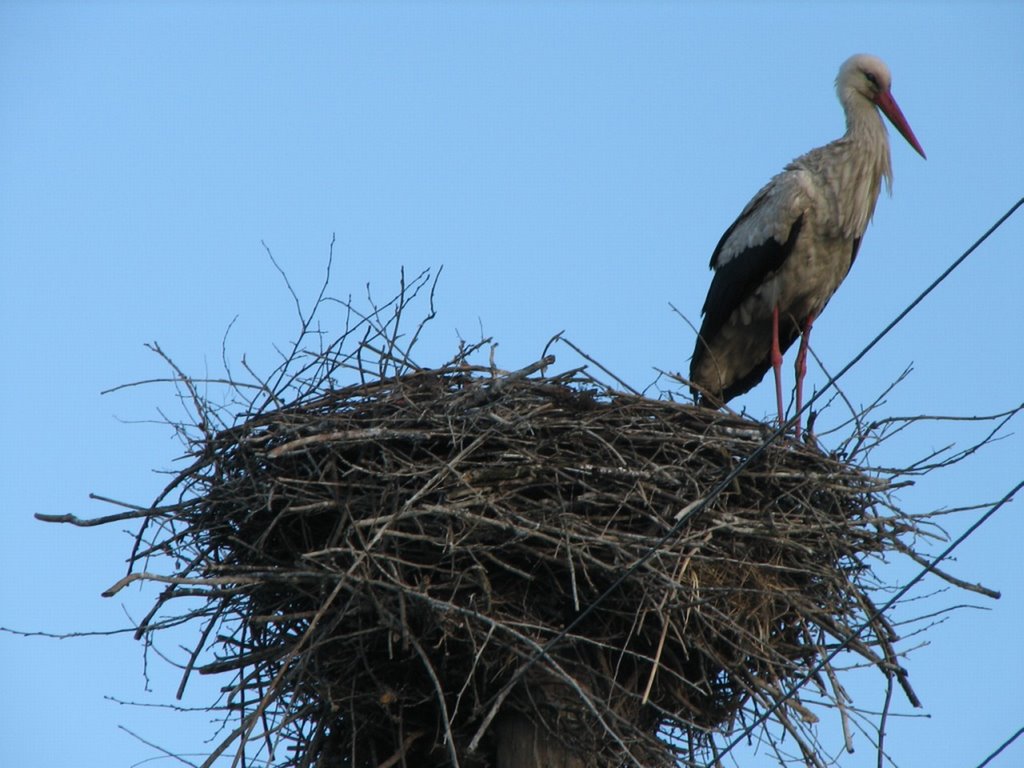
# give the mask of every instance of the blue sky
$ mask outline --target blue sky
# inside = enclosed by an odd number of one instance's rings
[[[443,266],[436,319],[419,350],[424,365],[448,359],[461,338],[496,337],[498,365],[516,369],[538,358],[546,341],[559,330],[637,388],[652,382],[656,369],[686,371],[694,334],[669,308],[670,302],[698,324],[713,245],[753,193],[791,158],[842,133],[844,122],[831,85],[840,62],[859,50],[882,56],[894,71],[894,94],[929,156],[925,162],[893,133],[894,196],[882,199],[850,276],[815,327],[812,348],[834,372],[1024,192],[1024,6],[1020,3],[720,3],[324,4],[4,2],[0,9],[0,300],[5,366],[0,388],[5,430],[0,498],[6,529],[0,540],[0,626],[59,633],[122,628],[147,610],[152,591],[99,597],[121,575],[131,539],[121,527],[82,530],[38,524],[32,513],[108,514],[112,508],[87,499],[90,492],[144,504],[159,491],[180,450],[157,410],[176,412],[173,391],[155,386],[99,394],[118,384],[167,375],[143,343],[156,340],[186,372],[218,374],[226,327],[228,357],[267,366],[296,330],[294,307],[260,242],[271,248],[301,297],[312,297],[322,278],[330,241],[336,235],[333,294],[393,294],[399,273]],[[7,671],[0,711],[0,764],[127,766],[174,764],[118,726],[179,753],[201,753],[213,728],[206,715],[171,713],[177,675],[124,634],[57,641],[0,634]],[[1019,551],[1024,528],[1019,501],[1004,508],[958,551],[953,573],[1004,591],[998,603],[947,592],[924,603],[931,610],[966,601],[984,608],[957,611],[908,646],[926,642],[906,663],[925,710],[897,703],[886,744],[898,765],[974,766],[1022,724],[1024,577]],[[908,365],[914,372],[887,397],[880,415],[972,415],[1007,410],[1023,401],[1023,213],[1016,215],[844,379],[841,387],[854,403],[872,402]],[[907,510],[924,511],[996,500],[1024,475],[1020,420],[1004,440],[898,494]],[[900,466],[951,442],[967,446],[981,431],[975,424],[922,424],[891,440],[876,458]],[[768,383],[734,403],[757,416],[773,413]],[[839,766],[875,766],[875,751],[862,739]],[[202,706],[214,687],[198,679],[181,705]],[[864,706],[881,706],[881,685],[869,679],[861,693]],[[1024,763],[1024,739],[991,765]],[[970,511],[945,520],[954,536],[974,520]],[[836,724],[825,721],[822,737],[836,744]],[[942,585],[929,579],[914,595],[926,595]],[[577,363],[562,349],[557,368]],[[826,380],[815,365],[807,386]]]

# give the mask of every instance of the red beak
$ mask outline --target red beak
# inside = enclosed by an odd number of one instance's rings
[[[886,90],[879,93],[875,100],[877,105],[895,127],[907,141],[922,157],[926,159],[926,155],[915,136],[902,112],[890,92]]]

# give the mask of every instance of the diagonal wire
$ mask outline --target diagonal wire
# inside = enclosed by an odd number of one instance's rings
[[[822,660],[821,660],[764,712],[743,729],[741,733],[721,750],[715,759],[703,767],[710,768],[718,763],[720,759],[748,737],[752,732],[785,704],[799,689],[827,666],[837,655],[843,651],[882,615],[892,607],[929,573],[933,570],[997,511],[1014,497],[1024,486],[1024,480],[1021,480],[1005,495],[982,515],[941,553],[926,565],[885,604],[871,613],[868,618]]]
[[[982,235],[952,263],[857,354],[805,403],[801,409],[776,429],[702,498],[689,505],[677,514],[675,523],[583,610],[523,663],[492,701],[500,701],[507,693],[537,661],[549,654],[550,650],[583,622],[602,603],[682,531],[690,520],[707,508],[726,488],[773,444],[843,376],[886,336],[898,324],[1024,204],[1024,196],[1014,204]]]
[[[1014,741],[1024,733],[1024,727],[1021,727],[1010,737],[985,758],[976,768],[983,768],[986,766],[1006,748],[1011,745]]]

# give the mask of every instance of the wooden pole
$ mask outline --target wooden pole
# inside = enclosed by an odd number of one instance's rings
[[[536,725],[523,715],[513,712],[502,716],[495,724],[496,746],[496,768],[586,768],[582,758],[571,751],[559,741],[545,727]]]

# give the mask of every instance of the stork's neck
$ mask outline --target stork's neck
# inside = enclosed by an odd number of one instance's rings
[[[873,214],[883,177],[891,190],[892,172],[887,132],[875,104],[858,94],[850,92],[842,101],[846,113],[847,131],[843,137],[800,158],[794,164],[812,170],[823,183],[821,190],[825,195],[831,214],[829,220],[838,230],[836,234],[850,239],[862,237]]]
[[[851,145],[852,161],[858,164],[869,178],[877,196],[882,177],[886,182],[887,191],[891,194],[892,178],[891,158],[887,131],[878,108],[861,94],[853,93],[843,99],[847,130],[843,140]]]

